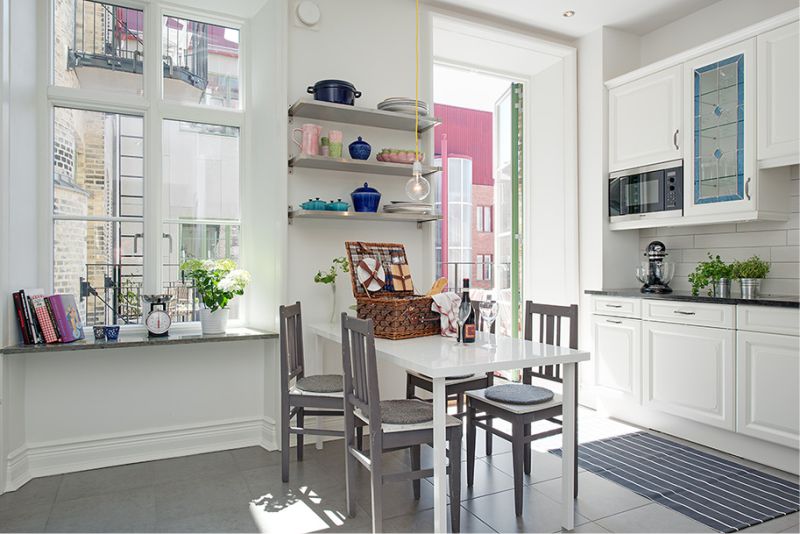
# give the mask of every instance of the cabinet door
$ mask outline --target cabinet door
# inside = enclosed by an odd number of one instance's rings
[[[681,143],[682,99],[682,70],[680,65],[613,88],[609,90],[609,171],[614,171],[677,159],[682,157]]]
[[[738,331],[737,336],[737,432],[796,448],[800,439],[800,391],[797,386],[800,373],[800,338],[791,336]]]
[[[593,354],[596,394],[611,398],[629,400],[638,404],[641,402],[641,371],[640,367],[641,355],[641,320],[600,316],[594,315],[592,319]]]
[[[722,49],[685,63],[684,82],[688,98],[684,120],[686,125],[686,149],[684,161],[684,215],[690,216],[754,210],[756,205],[757,185],[755,154],[755,39],[750,40]]]
[[[729,430],[734,430],[734,330],[643,321],[642,325],[643,393],[643,404],[649,408]]]
[[[800,23],[796,22],[758,36],[757,41],[758,67],[758,158],[762,165],[768,166],[794,164],[800,162],[800,64]]]

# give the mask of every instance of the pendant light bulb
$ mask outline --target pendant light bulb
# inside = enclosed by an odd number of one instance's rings
[[[420,161],[415,161],[412,168],[412,176],[405,185],[405,192],[409,198],[415,201],[421,201],[429,195],[430,191],[430,183],[426,178],[422,176],[422,167]]]

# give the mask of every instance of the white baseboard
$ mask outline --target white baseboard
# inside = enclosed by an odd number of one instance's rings
[[[126,464],[230,449],[249,446],[261,446],[268,450],[277,450],[276,425],[270,418],[252,418],[221,421],[199,425],[165,428],[139,433],[123,433],[99,436],[77,440],[65,440],[41,443],[28,443],[9,454],[7,461],[6,491],[16,490],[32,478]]]

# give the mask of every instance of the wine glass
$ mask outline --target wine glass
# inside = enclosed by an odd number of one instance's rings
[[[480,313],[485,330],[490,336],[489,338],[490,342],[488,346],[492,347],[491,336],[492,326],[497,318],[499,311],[499,305],[496,301],[492,300],[490,294],[486,300],[481,301],[479,304]]]
[[[463,327],[465,323],[469,317],[472,311],[472,307],[468,305],[466,306],[461,306],[458,311],[457,322],[459,326],[459,340],[464,344],[463,333]]]

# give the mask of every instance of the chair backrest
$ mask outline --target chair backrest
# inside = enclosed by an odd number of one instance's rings
[[[304,373],[304,360],[301,307],[299,300],[294,305],[286,306],[281,305],[279,309],[280,323],[280,361],[281,385],[283,390],[288,390],[289,382],[294,378],[302,378]]]
[[[356,408],[369,417],[370,422],[375,428],[379,428],[380,414],[380,399],[373,323],[371,319],[363,320],[341,313],[343,374],[344,382],[344,411],[352,410]]]
[[[485,322],[481,316],[479,307],[480,301],[470,300],[475,315],[475,319],[476,329],[479,331],[483,331]],[[495,333],[496,325],[496,321],[491,324],[490,333]]]
[[[578,306],[574,304],[570,306],[561,306],[535,303],[526,300],[524,319],[525,317],[524,336],[526,340],[533,341],[534,321],[534,315],[538,316],[539,335],[537,342],[562,346],[562,319],[569,319],[569,333],[568,348],[578,349]],[[560,365],[551,365],[523,369],[523,382],[530,385],[532,377],[541,378],[557,382],[562,382],[562,378]]]

